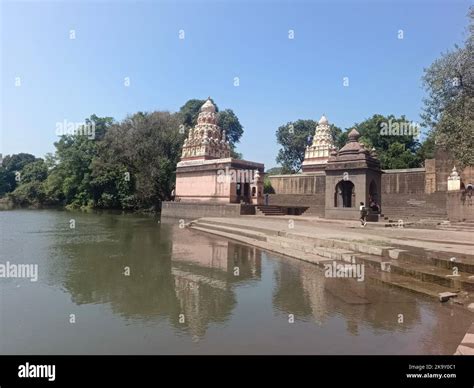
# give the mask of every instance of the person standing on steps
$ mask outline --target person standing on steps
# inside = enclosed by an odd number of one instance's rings
[[[367,215],[367,210],[364,204],[364,202],[360,202],[360,208],[359,206],[360,214],[361,227],[365,227],[367,223],[366,219]]]

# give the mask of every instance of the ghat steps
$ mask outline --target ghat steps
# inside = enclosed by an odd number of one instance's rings
[[[286,213],[280,206],[272,205],[261,205],[256,207],[258,208],[256,209],[258,214],[262,214],[266,216],[273,216],[286,215]]]
[[[457,294],[456,303],[467,304],[474,296],[474,256],[465,256],[451,260],[451,254],[444,252],[430,252],[412,247],[390,247],[350,241],[315,237],[289,231],[272,230],[250,225],[241,225],[223,221],[200,219],[189,223],[192,229],[204,232],[211,233],[252,245],[283,255],[309,262],[322,266],[328,262],[364,264],[366,279],[371,282],[380,283],[437,298],[443,293],[447,292]]]

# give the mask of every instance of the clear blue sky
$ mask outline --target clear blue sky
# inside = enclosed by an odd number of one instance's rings
[[[163,110],[177,111],[188,99],[212,97],[221,109],[232,108],[246,130],[237,148],[247,159],[265,163],[267,168],[274,166],[278,147],[275,140],[275,132],[278,126],[297,119],[318,119],[323,113],[338,126],[346,128],[377,113],[403,115],[418,122],[424,94],[420,79],[424,70],[443,52],[465,41],[469,0],[429,1],[275,1],[203,1],[167,2],[97,1],[70,2],[56,1],[3,2],[1,8],[1,154],[28,152],[40,156],[55,150],[53,144],[57,139],[56,124],[65,120],[78,122],[94,114],[122,119],[128,114],[140,111]],[[295,31],[294,40],[287,39],[290,28]],[[124,87],[124,77],[130,77],[131,86]],[[404,40],[397,39],[399,29],[404,30]],[[15,87],[15,77],[21,77],[21,87]],[[343,77],[349,77],[349,87],[343,87]],[[182,28],[186,38],[180,41],[178,33]],[[76,40],[69,39],[70,30],[75,30]],[[240,77],[240,86],[234,87],[234,77]]]

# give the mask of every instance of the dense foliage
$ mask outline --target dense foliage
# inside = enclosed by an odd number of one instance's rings
[[[93,115],[85,121],[86,125],[93,124],[94,136],[85,131],[79,131],[75,134],[62,135],[55,144],[56,153],[47,155],[44,160],[29,154],[19,154],[6,156],[3,160],[0,169],[0,195],[7,195],[15,206],[40,206],[57,205],[75,208],[98,208],[145,209],[155,210],[162,200],[169,199],[174,183],[174,172],[179,159],[185,135],[181,130],[182,115],[177,113],[161,112],[144,113],[139,112],[117,123],[110,117],[101,118]]]
[[[432,129],[432,135],[438,145],[451,152],[461,168],[470,165],[474,165],[474,6],[471,6],[469,13],[470,22],[466,41],[464,47],[455,46],[454,50],[444,54],[431,65],[425,72],[423,82],[429,96],[424,100],[424,124]]]

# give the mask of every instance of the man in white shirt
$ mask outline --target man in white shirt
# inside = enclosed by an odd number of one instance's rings
[[[364,202],[360,202],[360,208],[359,206],[360,214],[361,227],[365,227],[367,222],[366,220],[367,214],[367,210],[365,207]]]

